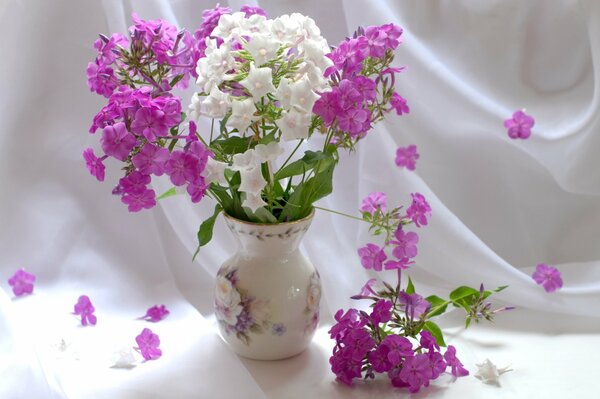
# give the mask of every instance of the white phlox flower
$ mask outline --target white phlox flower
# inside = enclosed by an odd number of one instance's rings
[[[261,168],[260,164],[256,164],[254,168],[248,169],[244,169],[240,171],[241,183],[238,190],[242,192],[253,194],[259,196],[262,191],[267,183],[262,174]]]
[[[229,164],[215,160],[211,157],[208,157],[206,166],[202,174],[207,185],[213,182],[217,182],[222,185],[226,185],[227,183],[224,174],[225,168],[227,168]]]
[[[260,159],[263,162],[268,162],[273,161],[278,158],[282,153],[283,155],[284,150],[277,141],[273,141],[267,144],[259,144],[254,147],[256,157]]]
[[[311,112],[315,102],[319,97],[312,89],[312,85],[308,77],[305,74],[301,79],[289,85],[291,96],[290,100],[292,105],[306,112]]]
[[[192,95],[191,101],[188,107],[188,116],[189,120],[196,122],[200,116],[202,112],[201,111],[201,99],[197,92]]]
[[[250,124],[258,119],[258,116],[255,116],[256,108],[252,99],[241,100],[243,101],[233,100],[231,103],[232,113],[227,122],[231,126],[237,129],[241,134],[247,129]]]
[[[277,125],[282,132],[282,138],[287,141],[298,139],[304,139],[308,138],[308,132],[311,121],[311,114],[291,108],[293,109],[283,112],[283,116],[277,121]]]
[[[246,207],[252,210],[252,212],[256,212],[257,210],[258,209],[263,207],[268,204],[262,200],[261,194],[257,195],[246,193],[246,198],[242,204],[243,207]]]
[[[279,43],[273,39],[271,35],[261,34],[257,34],[252,36],[249,42],[245,44],[244,48],[250,53],[254,60],[254,64],[260,66],[273,59],[276,58],[277,52],[279,48]]]
[[[202,113],[212,118],[223,118],[227,112],[231,103],[230,96],[227,94],[222,92],[219,88],[215,86],[212,89],[209,95],[202,102]]]
[[[474,376],[479,379],[484,383],[489,384],[500,386],[499,379],[500,375],[509,371],[513,370],[508,366],[501,368],[497,368],[495,364],[490,361],[489,359],[485,359],[483,363],[475,365],[479,368],[478,369]]]
[[[228,168],[235,171],[248,171],[255,168],[259,161],[256,157],[254,149],[250,149],[243,153],[233,155],[233,165]]]
[[[253,97],[255,101],[257,101],[266,94],[274,92],[275,88],[272,82],[272,72],[271,68],[263,67],[265,68],[256,68],[253,63],[251,63],[249,72],[247,77],[239,82],[248,90]]]

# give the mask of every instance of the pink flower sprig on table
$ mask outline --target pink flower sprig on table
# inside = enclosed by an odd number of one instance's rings
[[[545,291],[550,293],[560,289],[563,285],[562,277],[560,271],[556,268],[552,266],[545,264],[538,264],[532,276],[533,280],[539,285],[542,285]]]
[[[518,110],[513,113],[512,117],[504,121],[504,125],[510,138],[515,139],[526,139],[530,137],[531,133],[531,128],[534,126],[535,122],[534,118],[528,115],[522,110]]]
[[[159,336],[147,328],[144,328],[140,334],[135,338],[138,345],[138,347],[134,349],[138,350],[145,360],[154,360],[159,358],[162,356],[162,352],[159,348],[160,342]]]
[[[74,307],[74,315],[81,315],[81,324],[86,327],[88,324],[93,325],[97,325],[97,317],[94,315],[95,309],[87,295],[81,295],[78,300]]]
[[[477,313],[489,321],[500,309],[492,312],[486,304],[482,307],[482,299],[488,298],[492,293],[500,291],[503,286],[493,291],[479,290],[468,287],[460,287],[450,293],[448,300],[433,295],[425,298],[417,293],[410,278],[405,288],[401,287],[400,273],[398,273],[398,281],[395,287],[385,283],[383,289],[375,291],[373,278],[366,283],[360,294],[351,298],[356,300],[366,299],[372,301],[371,312],[362,311],[352,308],[346,311],[341,309],[336,312],[335,317],[336,322],[329,331],[330,337],[336,341],[330,361],[331,369],[340,382],[351,385],[355,378],[373,379],[376,373],[386,373],[392,385],[396,387],[407,388],[412,393],[429,386],[431,382],[446,372],[455,377],[461,377],[469,374],[456,355],[456,348],[449,346],[443,351],[445,344],[442,331],[431,319],[446,311],[449,305],[462,308],[466,311],[468,318]]]
[[[162,320],[167,317],[170,313],[170,311],[164,306],[166,305],[155,305],[153,306],[147,310],[146,314],[143,318],[148,321],[154,322],[158,322]]]
[[[8,283],[12,288],[14,295],[18,297],[27,294],[32,294],[34,287],[34,283],[36,279],[36,276],[32,274],[27,272],[22,268],[17,270],[11,278],[9,278]]]

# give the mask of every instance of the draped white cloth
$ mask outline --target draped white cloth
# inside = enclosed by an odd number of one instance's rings
[[[357,27],[392,22],[404,27],[404,44],[399,48],[396,63],[408,66],[397,82],[398,91],[408,100],[412,112],[404,117],[391,116],[376,127],[353,155],[344,155],[335,173],[334,192],[320,205],[349,213],[355,212],[362,198],[373,191],[386,191],[390,204],[408,204],[411,192],[423,192],[434,210],[430,225],[420,230],[419,257],[411,273],[421,294],[444,294],[457,285],[511,286],[496,297],[519,309],[499,316],[496,325],[462,330],[460,316],[456,311],[440,321],[468,369],[488,356],[501,366],[513,362],[514,371],[501,377],[503,388],[487,387],[471,376],[457,380],[442,379],[417,397],[517,398],[592,397],[595,357],[600,339],[600,104],[600,2],[593,0],[506,0],[402,1],[332,0],[259,1],[271,17],[296,11],[312,16],[333,45]],[[193,265],[191,261],[197,227],[214,206],[207,200],[195,206],[182,196],[163,201],[153,210],[131,215],[110,191],[120,174],[117,164],[108,162],[106,184],[99,184],[87,173],[80,153],[87,146],[97,146],[97,139],[86,132],[103,99],[87,91],[84,66],[95,56],[91,45],[98,33],[125,32],[132,10],[144,18],[165,18],[193,32],[200,23],[202,10],[215,4],[197,0],[91,1],[3,0],[0,7],[0,398],[179,398],[398,397],[384,378],[351,388],[335,383],[327,364],[332,345],[326,334],[332,311],[357,305],[349,299],[373,274],[361,268],[355,249],[370,240],[364,224],[319,211],[303,247],[320,271],[324,287],[323,324],[309,350],[296,358],[278,362],[257,362],[238,358],[218,339],[212,314],[212,286],[217,268],[232,250],[231,238],[223,223],[217,223],[214,239]],[[168,319],[150,327],[160,335],[163,358],[126,370],[109,368],[113,350],[134,345],[134,338],[148,323],[135,319],[156,303],[164,303],[172,311]],[[530,140],[509,140],[502,122],[521,107],[537,119]],[[566,285],[558,292],[549,295],[529,277],[538,262],[559,267]],[[19,266],[38,275],[34,295],[15,299],[6,281]],[[82,328],[70,313],[80,294],[89,294],[97,310],[98,326]],[[400,170],[393,163],[396,146],[416,144],[421,155],[415,172]],[[168,189],[168,182],[156,181],[157,192]],[[226,4],[238,9],[244,2],[230,1]]]

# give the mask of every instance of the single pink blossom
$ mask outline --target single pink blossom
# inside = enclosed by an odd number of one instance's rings
[[[147,320],[148,321],[154,322],[158,322],[162,320],[167,317],[170,313],[168,309],[166,309],[165,305],[155,305],[153,306],[147,310],[146,314],[143,318]]]
[[[363,199],[360,209],[361,212],[367,212],[374,215],[377,210],[382,211],[380,212],[385,212],[387,207],[387,203],[386,194],[382,192],[373,192]]]
[[[125,161],[128,157],[129,153],[136,144],[136,140],[134,136],[128,132],[125,123],[119,121],[118,123],[104,127],[101,141],[102,149],[104,153],[121,161]]]
[[[81,316],[81,324],[87,327],[88,323],[92,325],[96,325],[97,321],[97,317],[93,314],[95,309],[90,300],[88,296],[84,295],[81,295],[78,300],[74,307],[74,314]]]
[[[410,109],[407,103],[406,99],[405,99],[397,93],[395,92],[390,100],[390,103],[393,109],[396,111],[397,115],[409,114],[410,110]]]
[[[105,175],[105,167],[103,163],[102,164],[102,159],[97,158],[92,148],[88,148],[83,151],[83,156],[86,163],[86,166],[91,175],[95,177],[99,181],[104,181]]]
[[[538,264],[535,271],[532,276],[534,280],[538,285],[542,285],[546,292],[553,292],[562,287],[563,283],[560,271],[556,268],[545,264]]]
[[[420,155],[418,154],[416,145],[410,145],[407,147],[399,147],[396,152],[395,164],[399,167],[405,167],[409,170],[413,171],[415,170],[416,162],[419,159]]]
[[[512,118],[507,119],[504,121],[504,125],[507,130],[509,137],[513,139],[519,139],[517,138],[525,139],[529,138],[531,134],[531,128],[534,126],[535,122],[534,118],[524,113],[524,111],[520,110],[514,112]]]
[[[36,276],[32,274],[27,272],[21,268],[15,272],[13,276],[7,281],[12,288],[13,292],[16,296],[21,296],[26,294],[30,294],[33,292],[34,284]]]
[[[149,328],[144,328],[142,332],[135,338],[138,345],[137,349],[141,354],[145,360],[152,360],[157,359],[161,357],[162,353],[161,349],[158,348],[160,344],[160,340],[158,335],[154,333]]]
[[[366,269],[372,269],[376,271],[381,271],[383,263],[387,258],[387,257],[383,249],[378,246],[374,244],[369,243],[364,247],[358,249],[358,253],[361,259],[362,266]]]

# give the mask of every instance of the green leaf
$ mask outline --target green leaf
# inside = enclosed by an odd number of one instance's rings
[[[227,188],[221,186],[213,182],[210,186],[210,192],[216,197],[217,197],[225,212],[230,213],[230,209],[232,208],[233,201],[231,197],[228,193]]]
[[[428,317],[434,317],[444,313],[446,310],[449,302],[437,296],[433,295],[430,296],[426,298],[425,298],[431,305],[430,312],[428,313]]]
[[[309,151],[305,151],[305,155],[300,159],[289,164],[277,172],[274,179],[281,179],[302,174],[311,170],[318,166],[316,172],[317,174],[326,170],[334,161],[333,157],[329,154],[318,151]]]
[[[232,136],[225,139],[214,140],[213,145],[217,146],[223,153],[231,155],[245,152],[249,149],[252,137],[244,137]]]
[[[176,75],[169,83],[170,86],[173,87],[184,77],[184,74],[178,74],[180,75]]]
[[[442,331],[441,330],[439,326],[435,323],[431,321],[426,321],[424,324],[423,329],[430,332],[432,335],[436,340],[437,344],[441,347],[445,347],[447,346],[444,340]]]
[[[483,296],[484,299],[490,296],[491,294],[500,292],[508,287],[508,285],[504,285],[506,286],[501,286],[491,291],[484,291]]]
[[[449,297],[452,301],[456,302],[462,299],[466,300],[468,303],[472,303],[473,295],[478,295],[479,291],[471,287],[466,286],[462,286],[457,288],[450,293]]]
[[[172,187],[156,198],[157,201],[173,196],[177,194],[176,187]]]
[[[406,288],[405,292],[410,295],[415,293],[415,288],[410,277],[408,277],[408,284]]]
[[[217,217],[222,210],[221,204],[217,204],[214,211],[213,215],[204,221],[200,226],[199,230],[197,234],[198,242],[198,246],[196,252],[194,253],[192,261],[194,261],[202,246],[206,245],[212,238],[214,226]]]

